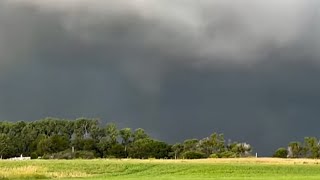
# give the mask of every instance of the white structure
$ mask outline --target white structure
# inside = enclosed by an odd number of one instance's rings
[[[23,157],[22,153],[20,157],[18,157],[10,158],[9,160],[17,161],[26,160],[31,160],[31,157]]]

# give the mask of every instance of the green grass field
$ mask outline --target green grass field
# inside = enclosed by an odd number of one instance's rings
[[[19,161],[14,161],[0,160],[0,179],[86,179],[139,180],[155,179],[156,180],[185,180],[222,179],[239,180],[250,179],[258,180],[281,179],[320,179],[320,161],[316,160],[308,160],[304,159],[294,160],[286,160],[267,158],[252,158],[248,159],[218,159],[196,160],[108,160],[104,159],[98,160],[41,160]]]

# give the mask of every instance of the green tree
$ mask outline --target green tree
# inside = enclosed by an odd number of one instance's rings
[[[111,124],[107,124],[106,129],[106,134],[109,139],[111,144],[117,144],[117,140],[119,133],[119,132],[116,125],[113,123],[109,123]]]
[[[212,151],[211,154],[216,153],[220,153],[225,151],[225,142],[224,135],[222,134],[214,133],[210,136],[209,143],[211,146]]]
[[[140,139],[133,142],[128,149],[128,151],[129,157],[134,158],[143,159],[152,158],[156,158],[158,159],[163,158],[167,158],[169,157],[170,147],[169,145],[163,142],[154,140],[149,138],[143,138],[145,139]]]
[[[4,158],[8,158],[6,157],[10,156],[10,150],[13,148],[10,148],[11,144],[10,143],[10,137],[9,139],[8,135],[2,133],[1,135],[0,133],[0,155],[1,159]]]
[[[123,158],[127,157],[126,152],[125,153],[123,145],[119,144],[113,144],[113,146],[112,144],[108,150],[108,153],[109,157],[119,158]]]
[[[54,135],[49,138],[50,144],[50,150],[54,153],[58,152],[63,151],[69,148],[69,141],[67,137],[66,136],[58,135]]]
[[[62,151],[63,151],[69,148],[69,141],[67,138],[67,137],[59,135],[54,135],[50,137],[45,137],[40,140],[37,147],[39,156],[40,155],[56,153]]]
[[[177,143],[173,145],[172,148],[174,155],[173,155],[175,159],[178,159],[183,151],[184,150],[184,146],[182,144],[178,143]]]
[[[308,158],[319,158],[320,154],[319,142],[317,138],[313,137],[305,137],[304,139],[304,143],[303,152],[304,156]]]
[[[99,122],[97,119],[90,119],[84,118],[80,118],[76,120],[74,124],[74,132],[77,138],[92,138],[91,136],[91,132],[98,126]]]
[[[109,150],[111,149],[112,145],[108,138],[106,137],[102,137],[104,138],[101,138],[97,145],[98,147],[99,153],[101,157],[106,157],[110,156]]]
[[[246,143],[239,143],[235,142],[230,145],[231,149],[230,151],[236,154],[237,157],[240,157],[249,156],[251,151],[252,151],[251,145]]]
[[[277,149],[275,153],[274,152],[273,157],[282,158],[287,158],[288,154],[288,153],[287,149],[283,148],[278,148],[280,149]]]
[[[288,157],[293,158],[299,158],[301,156],[303,149],[300,142],[290,142],[288,146]]]
[[[199,141],[198,146],[199,151],[203,152],[208,157],[212,154],[219,154],[225,151],[225,144],[224,135],[222,134],[214,133],[209,136],[211,137],[207,137]]]
[[[147,133],[146,133],[144,129],[140,128],[139,128],[135,130],[133,134],[133,141],[135,141],[143,139],[148,139],[149,137]]]
[[[50,147],[51,146],[50,141],[48,137],[45,137],[41,139],[37,145],[37,151],[38,155],[43,156],[43,155],[52,153]]]
[[[130,158],[146,159],[151,157],[151,145],[153,142],[153,140],[148,138],[143,138],[145,139],[138,139],[133,142],[128,149],[128,154]]]
[[[131,139],[133,135],[131,129],[129,128],[123,128],[125,129],[121,129],[119,132],[119,134],[122,140],[122,145],[124,146],[124,150],[127,157],[127,149],[129,144],[130,144],[132,140]]]
[[[184,148],[184,152],[191,151],[196,151],[198,150],[198,146],[199,140],[197,139],[188,139],[186,140],[185,140],[183,144]]]
[[[162,159],[166,158],[165,159],[169,158],[169,154],[171,150],[170,146],[167,143],[155,140],[154,139],[150,145],[151,151],[151,152],[149,156],[157,159]]]

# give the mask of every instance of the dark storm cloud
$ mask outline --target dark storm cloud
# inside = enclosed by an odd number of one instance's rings
[[[317,136],[317,118],[320,114],[318,110],[320,103],[320,86],[316,79],[320,76],[319,55],[319,27],[317,9],[320,5],[315,1],[286,0],[280,1],[263,1],[249,0],[238,2],[223,0],[182,1],[178,0],[147,1],[139,0],[125,1],[45,0],[10,0],[0,2],[0,120],[33,120],[48,116],[71,118],[82,116],[99,117],[105,121],[117,121],[121,126],[142,127],[158,138],[172,142],[193,137],[203,137],[214,131],[224,132],[232,140],[249,141],[258,151],[266,154],[279,146],[284,146],[288,141],[310,135]]]

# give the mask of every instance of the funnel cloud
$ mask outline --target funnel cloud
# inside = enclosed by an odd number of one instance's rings
[[[286,0],[278,1],[246,0],[241,2],[228,0],[121,0],[113,1],[91,0],[5,0],[0,2],[0,119],[12,121],[23,120],[34,120],[49,116],[65,118],[88,117],[97,117],[106,122],[114,121],[121,127],[142,127],[155,137],[172,143],[189,138],[201,138],[207,136],[214,131],[224,133],[228,139],[249,142],[261,155],[270,155],[276,148],[287,145],[288,141],[299,140],[305,136],[318,136],[320,97],[320,85],[317,80],[320,75],[319,57],[320,37],[319,13],[320,3],[315,0]]]

